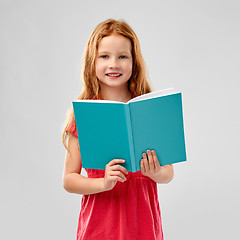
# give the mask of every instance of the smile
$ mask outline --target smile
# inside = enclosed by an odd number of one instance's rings
[[[119,74],[115,73],[117,74],[113,73],[112,74],[110,73],[105,75],[108,75],[106,76],[114,77],[118,77],[122,75],[123,74]]]

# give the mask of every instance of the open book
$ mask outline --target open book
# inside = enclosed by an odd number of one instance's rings
[[[82,164],[83,168],[96,169],[105,169],[106,164],[115,159],[125,159],[124,167],[129,171],[135,172],[141,170],[140,166],[140,162],[142,158],[142,153],[150,149],[156,152],[160,165],[166,165],[186,161],[186,156],[184,132],[182,104],[182,96],[180,92],[176,92],[172,88],[153,92],[136,97],[126,103],[114,101],[102,100],[81,100],[73,101],[73,105],[78,135]]]

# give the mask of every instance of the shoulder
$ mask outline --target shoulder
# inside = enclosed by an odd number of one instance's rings
[[[75,136],[78,137],[77,131],[76,124],[75,120],[72,120],[68,125],[66,131],[67,133],[71,133]]]

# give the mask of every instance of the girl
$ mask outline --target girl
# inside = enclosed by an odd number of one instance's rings
[[[173,169],[172,165],[160,166],[158,159],[154,150],[143,153],[143,157],[141,160],[141,171],[135,172],[129,172],[120,164],[124,162],[124,159],[112,159],[106,166],[105,170],[86,169],[88,177],[81,176],[81,157],[73,110],[71,107],[62,135],[64,145],[67,150],[63,178],[63,184],[66,191],[79,194],[83,194],[79,219],[77,234],[77,240],[95,240],[99,239],[116,240],[132,240],[137,239],[162,240],[163,236],[161,218],[159,204],[158,200],[157,183],[168,183],[173,177]],[[84,87],[82,92],[77,99],[93,99],[112,100],[126,102],[134,97],[151,92],[151,89],[147,80],[145,67],[138,39],[136,35],[126,22],[109,19],[99,24],[91,34],[86,47],[83,68],[83,75]]]

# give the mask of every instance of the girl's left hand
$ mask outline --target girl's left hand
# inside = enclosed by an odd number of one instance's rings
[[[170,165],[161,166],[159,162],[155,151],[153,149],[152,151],[148,150],[147,149],[148,158],[145,152],[142,154],[143,158],[141,160],[141,171],[143,175],[147,176],[157,183],[168,183],[173,177],[173,167],[174,166]]]

